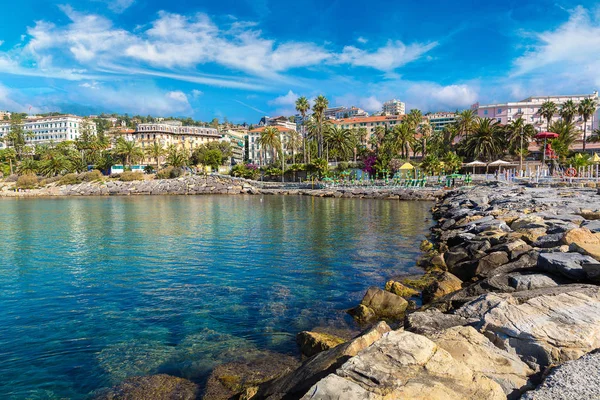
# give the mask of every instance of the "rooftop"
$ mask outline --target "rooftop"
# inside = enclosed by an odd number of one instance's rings
[[[274,126],[263,126],[250,130],[249,133],[260,133],[264,131],[267,127],[275,128],[280,132],[286,132],[293,131],[293,129],[287,128],[282,126],[278,126],[272,125]]]
[[[393,121],[402,120],[404,117],[404,115],[393,115],[391,116],[374,116],[366,117],[350,118],[346,118],[334,121],[335,124],[351,124],[355,123],[374,122],[380,122]]]

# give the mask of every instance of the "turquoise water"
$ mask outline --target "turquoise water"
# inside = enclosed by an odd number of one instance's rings
[[[294,336],[298,331],[326,325],[353,326],[344,310],[356,304],[370,285],[381,285],[389,275],[418,271],[414,266],[420,241],[427,233],[430,203],[301,197],[217,196],[190,197],[152,196],[125,198],[0,199],[0,399],[85,398],[99,388],[111,386],[129,376],[165,372],[202,382],[215,364],[239,358],[247,360],[265,350],[296,354]]]

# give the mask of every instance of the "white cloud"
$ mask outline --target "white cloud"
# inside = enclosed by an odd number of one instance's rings
[[[192,91],[192,97],[197,98],[203,95],[205,93],[200,90],[194,89]]]
[[[512,77],[526,77],[533,75],[545,77],[544,82],[554,85],[560,81],[568,81],[576,91],[575,87],[583,87],[592,84],[596,86],[600,85],[600,15],[592,15],[586,8],[579,6],[570,11],[570,17],[567,21],[553,30],[539,33],[525,33],[525,40],[531,41],[533,37],[535,42],[523,55],[514,61],[514,69]]]
[[[1,47],[4,43],[4,40],[0,40],[0,45]]]
[[[121,13],[125,11],[127,9],[134,4],[135,0],[106,0],[107,5],[110,10],[116,13]]]
[[[99,89],[99,83],[94,81],[90,82],[85,82],[80,84],[79,87],[87,88],[92,89]]]
[[[186,94],[181,91],[171,91],[167,93],[167,97],[178,102],[184,103],[188,103],[188,99],[186,95]]]
[[[478,97],[477,91],[469,85],[465,84],[457,84],[445,86],[430,82],[423,82],[410,85],[405,92],[406,97],[407,109],[417,108],[428,111],[449,110],[468,107],[477,101]]]
[[[363,98],[359,99],[358,104],[359,107],[365,109],[365,110],[370,112],[381,111],[383,106],[383,103],[374,96],[369,96],[371,97]]]
[[[437,46],[437,42],[423,44],[417,43],[406,46],[402,41],[388,41],[387,45],[371,52],[352,46],[345,46],[341,54],[336,57],[336,63],[347,64],[355,66],[370,67],[383,71],[392,71],[408,63],[416,60],[432,49]]]
[[[362,44],[366,44],[368,41],[369,40],[361,36],[357,38],[357,42],[361,43]]]
[[[291,106],[291,105],[295,106],[295,103],[299,96],[296,94],[291,90],[289,90],[289,92],[285,95],[280,96],[270,101],[269,102],[270,105],[287,106]]]

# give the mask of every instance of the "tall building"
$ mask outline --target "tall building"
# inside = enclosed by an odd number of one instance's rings
[[[362,128],[366,129],[366,134],[363,138],[363,145],[368,146],[369,139],[375,134],[375,130],[378,126],[382,126],[386,128],[391,129],[395,126],[402,123],[403,115],[392,115],[390,116],[374,116],[358,118],[350,118],[333,121],[333,123],[347,129],[354,129],[358,130]]]
[[[247,131],[242,131],[229,129],[223,133],[220,142],[229,142],[232,150],[232,164],[236,164],[243,163],[245,156],[245,136],[247,135]]]
[[[382,110],[384,114],[389,115],[404,115],[405,113],[405,103],[395,99],[393,99],[384,103],[383,106]]]
[[[296,130],[296,122],[291,122],[288,118],[284,116],[272,117],[273,118],[266,116],[261,118],[259,122],[258,126],[274,126],[283,127],[287,128],[291,130]]]
[[[547,101],[552,101],[557,105],[559,111],[561,105],[568,100],[571,100],[577,104],[582,100],[588,98],[594,99],[598,102],[598,92],[596,91],[591,94],[583,95],[563,95],[541,96],[533,96],[520,101],[486,105],[481,105],[477,104],[472,107],[476,109],[478,117],[495,119],[502,124],[507,124],[519,118],[523,118],[526,123],[533,124],[538,131],[544,131],[547,127],[547,120],[539,114],[539,110],[542,104]],[[587,133],[598,127],[598,115],[596,114],[587,122]],[[577,129],[583,131],[583,118],[580,116],[576,116],[574,122]],[[552,122],[561,119],[558,113],[552,118]]]
[[[453,124],[456,120],[456,114],[453,112],[437,112],[435,113],[430,113],[424,116],[428,121],[434,131],[442,131],[447,126]]]
[[[324,113],[325,118],[330,119],[357,118],[362,117],[368,117],[369,115],[367,112],[360,108],[353,106],[349,108],[347,107],[339,107],[327,108]]]
[[[23,119],[21,125],[25,133],[27,133],[25,138],[27,145],[31,145],[55,143],[70,140],[76,140],[85,129],[89,129],[89,133],[96,134],[96,123],[85,118],[73,115],[60,115],[58,116],[50,116],[46,117],[36,116],[31,116]],[[0,123],[0,148],[5,148],[7,145],[3,141],[5,135],[9,133],[11,129],[11,125],[10,121],[2,120]]]
[[[249,162],[260,166],[270,164],[272,161],[272,153],[271,149],[264,151],[259,142],[260,135],[265,130],[267,126],[263,126],[250,130],[248,133],[248,152]],[[285,150],[286,155],[291,154],[291,152],[286,149],[287,137],[288,133],[296,130],[281,126],[273,126],[278,129],[280,136],[280,140]]]

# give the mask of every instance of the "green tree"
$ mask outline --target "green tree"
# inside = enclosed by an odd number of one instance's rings
[[[476,111],[472,109],[468,109],[460,112],[457,112],[456,125],[458,135],[463,138],[467,138],[474,130],[477,124],[477,119],[478,119]]]
[[[562,119],[566,121],[568,123],[572,123],[575,116],[578,112],[578,107],[574,101],[569,99],[561,105],[559,113],[560,114]]]
[[[45,154],[43,159],[40,162],[40,173],[44,175],[49,177],[64,173],[70,171],[72,167],[71,163],[68,158],[57,149],[53,149]]]
[[[318,145],[318,157],[321,158],[323,157],[323,147],[324,143],[323,138],[325,119],[324,113],[327,108],[329,103],[326,97],[322,95],[320,95],[315,98],[313,108],[313,114],[315,121],[314,125],[316,137]]]
[[[591,98],[586,98],[579,103],[578,114],[582,116],[584,123],[583,151],[587,150],[586,149],[587,133],[587,123],[588,121],[596,111],[598,106],[596,100]]]
[[[272,154],[272,162],[275,163],[277,156],[278,152],[282,146],[279,130],[273,126],[267,126],[261,133],[258,139],[258,143],[265,152],[270,150]]]
[[[124,164],[128,167],[133,163],[143,159],[144,154],[141,148],[137,145],[135,141],[129,141],[122,137],[118,137],[116,143],[115,150],[115,154],[123,160]]]
[[[409,159],[410,150],[410,146],[413,139],[413,135],[409,125],[405,123],[402,123],[395,126],[392,131],[394,139],[396,145],[396,149],[400,150],[402,159]]]
[[[173,166],[171,167],[179,168],[183,167],[187,165],[189,161],[189,156],[187,150],[183,149],[179,149],[177,146],[173,145],[168,146],[167,151],[167,156],[166,160],[168,165]],[[204,165],[209,165],[208,163]],[[219,158],[219,162],[221,161]]]
[[[306,115],[310,108],[309,102],[307,98],[302,96],[296,100],[295,107],[302,117],[302,135],[303,143],[304,163],[306,164],[308,161],[307,157],[306,136],[306,130],[305,123]]]
[[[205,155],[204,162],[205,165],[210,166],[213,170],[218,168],[221,164],[222,160],[222,154],[219,150],[213,149],[212,150],[208,150]]]
[[[154,158],[156,162],[156,170],[157,172],[160,168],[160,159],[166,154],[166,150],[163,148],[161,144],[156,141],[154,141],[149,147],[145,148],[145,153],[147,157]]]
[[[301,148],[302,142],[302,138],[299,133],[294,130],[293,131],[289,131],[286,136],[287,136],[286,145],[286,149],[291,152],[292,158],[292,164],[296,164],[296,159],[295,155],[297,150]]]
[[[348,161],[351,156],[356,145],[356,141],[351,129],[343,128],[341,125],[331,124],[325,133],[325,141],[332,154],[344,161]]]
[[[518,155],[521,148],[521,133],[523,133],[523,148],[526,149],[529,143],[533,137],[536,133],[535,127],[531,124],[527,124],[523,118],[519,117],[508,124],[505,128],[506,139],[508,146],[509,151],[511,154]]]
[[[22,160],[17,169],[18,174],[21,175],[36,175],[38,171],[38,162],[36,161],[32,158],[24,158],[26,159]]]
[[[550,127],[550,131],[559,135],[558,138],[550,140],[551,145],[556,154],[562,159],[560,160],[565,160],[569,153],[571,147],[575,142],[578,136],[578,133],[573,123],[568,123],[564,120],[554,121]]]
[[[506,144],[503,136],[501,133],[501,127],[497,120],[486,118],[478,118],[474,130],[473,134],[466,139],[465,148],[466,154],[471,158],[487,160],[491,160],[503,154]]]
[[[550,128],[550,124],[553,117],[557,112],[558,110],[557,106],[554,102],[550,101],[547,101],[543,103],[537,113],[547,120],[547,129],[549,132]]]

